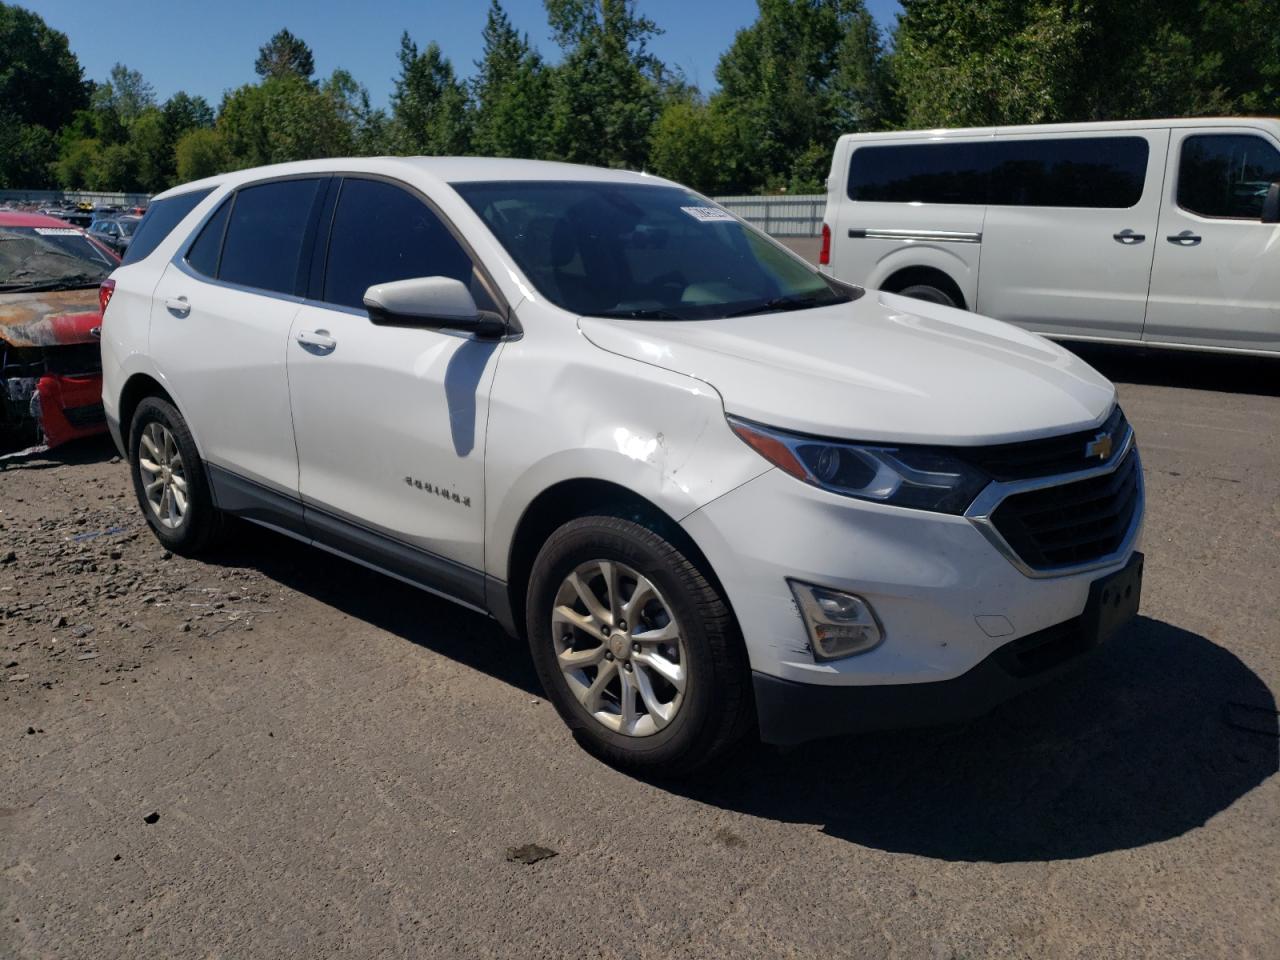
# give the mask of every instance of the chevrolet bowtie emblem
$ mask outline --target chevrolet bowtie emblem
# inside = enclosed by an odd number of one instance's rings
[[[1086,459],[1095,457],[1104,461],[1110,457],[1113,449],[1113,441],[1111,435],[1104,432],[1096,435],[1094,439],[1086,444],[1085,453]]]

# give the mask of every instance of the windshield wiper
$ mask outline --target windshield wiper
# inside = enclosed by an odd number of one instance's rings
[[[805,309],[824,304],[815,296],[785,296],[771,299],[740,310],[728,313],[724,317],[729,318],[763,313]]]
[[[607,318],[642,319],[686,320],[686,317],[665,309],[636,309],[630,310],[603,311],[590,314],[588,315]]]
[[[17,284],[0,284],[0,292],[9,293],[42,292],[77,289],[85,289],[98,286],[103,278],[86,275],[78,275],[70,277]]]

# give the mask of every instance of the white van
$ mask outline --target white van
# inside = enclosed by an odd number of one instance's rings
[[[822,269],[837,278],[970,310],[1058,338],[1248,353],[1280,354],[1280,119],[1214,118],[892,132],[843,136],[835,148],[823,228]]]

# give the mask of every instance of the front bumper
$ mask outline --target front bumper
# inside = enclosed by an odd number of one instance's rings
[[[959,722],[983,716],[1002,703],[1039,686],[1075,667],[1130,619],[1139,603],[1143,556],[1135,553],[1122,571],[1093,585],[1084,612],[1078,617],[1004,644],[959,677],[931,683],[830,686],[799,683],[757,672],[752,675],[761,740],[770,744],[790,745],[820,738],[883,730],[917,728]],[[1123,608],[1111,606],[1116,579],[1137,591],[1123,598]]]

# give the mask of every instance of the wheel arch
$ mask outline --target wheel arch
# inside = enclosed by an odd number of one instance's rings
[[[914,265],[899,269],[885,278],[880,285],[880,289],[889,292],[896,293],[908,287],[923,284],[935,287],[950,295],[961,309],[970,309],[968,301],[959,285],[948,273],[934,266],[922,265]]]
[[[538,552],[551,534],[563,524],[583,516],[600,515],[618,516],[645,526],[667,539],[691,560],[720,594],[732,614],[732,605],[707,556],[688,532],[660,506],[629,488],[611,481],[594,478],[575,478],[560,481],[545,489],[527,505],[516,526],[508,554],[506,598],[510,606],[511,620],[517,634],[523,637],[528,584]]]
[[[129,448],[130,438],[129,433],[133,416],[138,406],[146,397],[153,396],[159,397],[177,408],[177,404],[172,396],[157,379],[146,373],[134,373],[126,381],[121,391],[118,408],[121,437],[127,452]]]

